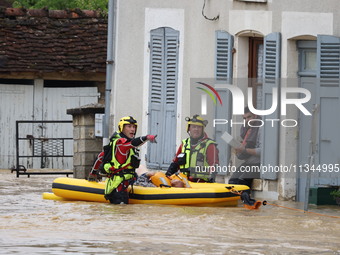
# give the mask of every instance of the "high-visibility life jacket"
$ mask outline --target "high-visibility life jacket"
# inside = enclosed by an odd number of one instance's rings
[[[122,164],[120,164],[117,160],[115,156],[115,147],[118,140],[118,139],[122,137],[117,133],[115,133],[110,143],[111,150],[112,155],[111,162],[105,164],[104,166],[104,170],[109,174],[109,178],[106,179],[106,183],[105,194],[109,194],[115,189],[123,182],[126,180],[132,180],[135,176],[135,169],[131,164],[131,159],[133,155],[136,155],[136,149],[132,148],[129,150],[129,154],[127,160]],[[112,166],[115,170],[110,169]]]
[[[205,180],[209,180],[210,178],[210,173],[205,171],[209,165],[207,161],[206,153],[207,149],[210,144],[216,144],[216,142],[208,138],[199,143],[192,149],[191,146],[190,142],[190,138],[189,138],[182,140],[182,150],[181,152],[185,154],[185,164],[181,165],[180,166],[181,171],[185,173],[185,174],[194,178],[197,178]]]
[[[111,158],[111,162],[105,164],[104,166],[104,170],[108,173],[112,173],[113,172],[109,169],[112,167],[114,167],[114,168],[117,172],[124,169],[133,169],[133,167],[131,165],[131,157],[136,154],[136,152],[134,148],[131,148],[129,151],[129,155],[126,161],[122,164],[120,164],[117,160],[115,156],[115,148],[116,144],[120,137],[118,133],[111,141],[110,144],[112,156]]]

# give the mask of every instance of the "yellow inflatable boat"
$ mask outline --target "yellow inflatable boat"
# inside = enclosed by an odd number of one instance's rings
[[[203,206],[237,206],[240,199],[239,192],[250,189],[249,187],[244,185],[236,185],[216,183],[196,183],[190,182],[191,188],[159,187],[144,187],[135,185],[129,188],[129,203],[134,204],[159,204],[180,205]],[[100,202],[108,202],[104,197],[105,182],[92,182],[82,179],[78,179],[65,177],[61,177],[54,180],[52,187],[53,194],[49,193],[44,193],[42,197],[46,199],[63,200],[89,201]]]

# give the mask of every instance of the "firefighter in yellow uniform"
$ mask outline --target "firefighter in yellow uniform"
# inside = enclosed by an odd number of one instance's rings
[[[194,115],[192,118],[186,117],[187,125],[187,133],[189,134],[189,138],[183,140],[177,151],[176,155],[169,167],[166,173],[167,176],[170,176],[179,170],[188,176],[188,180],[196,182],[214,182],[214,177],[216,173],[214,167],[219,164],[219,156],[216,142],[208,137],[204,130],[208,122],[198,115]]]

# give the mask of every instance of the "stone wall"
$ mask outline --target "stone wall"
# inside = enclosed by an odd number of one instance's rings
[[[102,137],[96,137],[95,132],[95,113],[104,113],[104,106],[100,104],[89,104],[91,105],[86,105],[79,108],[69,109],[67,110],[67,114],[73,115],[73,123],[74,155],[73,160],[74,178],[86,179],[90,171],[97,156],[102,149]]]

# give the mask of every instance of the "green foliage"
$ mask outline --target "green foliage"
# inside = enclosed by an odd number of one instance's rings
[[[339,190],[335,190],[330,193],[331,197],[332,195],[335,200],[336,197],[340,197],[340,188]]]
[[[109,12],[108,11],[108,0],[17,0],[13,2],[13,7],[17,8],[36,9],[41,9],[45,7],[52,10],[56,10],[73,9],[78,8],[84,10],[99,10],[105,13]]]

